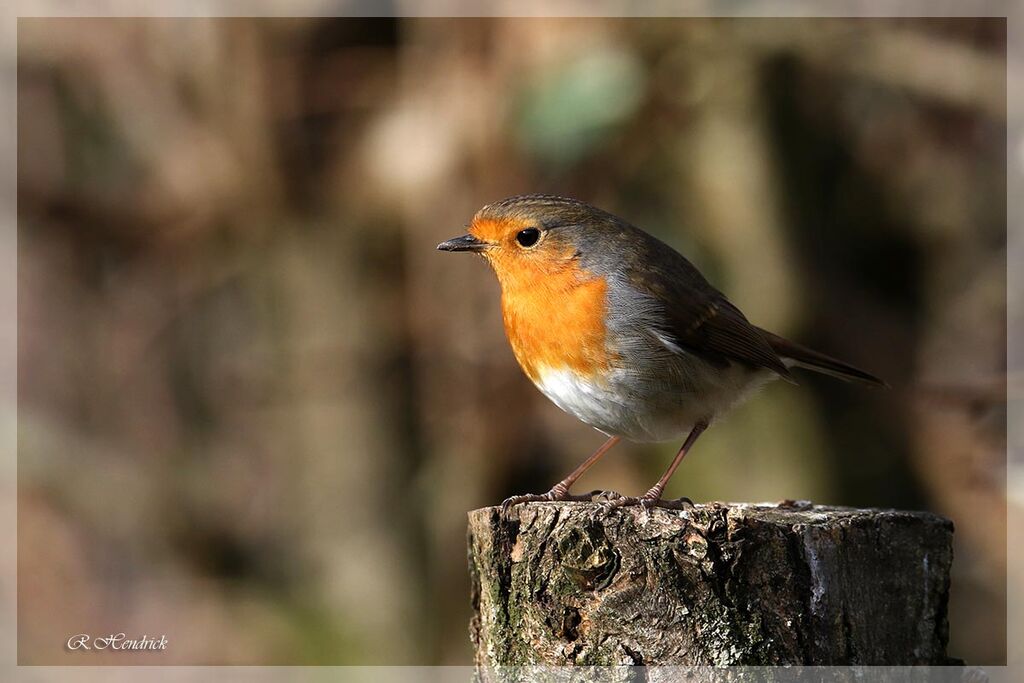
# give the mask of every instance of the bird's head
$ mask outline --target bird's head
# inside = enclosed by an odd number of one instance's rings
[[[580,259],[585,252],[601,248],[600,239],[616,226],[618,220],[613,216],[577,200],[547,195],[521,195],[485,206],[476,213],[468,227],[468,234],[445,241],[437,246],[439,250],[472,252],[480,254],[490,263],[504,290],[533,286],[552,276],[578,271]]]

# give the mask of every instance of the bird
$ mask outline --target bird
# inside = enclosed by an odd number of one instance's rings
[[[687,498],[663,500],[665,486],[701,434],[714,422],[764,384],[780,379],[796,384],[791,368],[797,367],[849,381],[885,388],[886,383],[868,372],[755,326],[678,251],[623,219],[580,200],[548,194],[528,194],[509,197],[480,208],[468,225],[468,233],[437,244],[438,251],[473,253],[485,258],[500,284],[503,328],[519,366],[536,387],[558,407],[606,435],[608,439],[587,459],[545,493],[510,496],[502,504],[503,509],[530,501],[580,501],[603,497],[607,505],[684,509],[693,503]],[[609,490],[575,495],[569,490],[581,476],[622,439],[640,443],[675,440],[686,437],[663,476],[641,496],[625,496]]]

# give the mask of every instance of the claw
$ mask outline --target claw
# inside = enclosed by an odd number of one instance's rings
[[[640,504],[641,499],[637,497],[627,496],[620,496],[608,501],[604,504],[607,510],[623,507],[636,505]]]
[[[551,491],[544,494],[526,494],[514,496],[505,499],[501,505],[502,514],[507,514],[512,507],[521,503],[539,501],[550,501],[554,499]]]
[[[605,503],[625,497],[621,494],[613,490],[595,490],[591,492],[591,498],[597,502]]]
[[[638,497],[631,497],[621,496],[605,503],[606,511],[616,508],[630,506],[639,506],[648,512],[654,508],[658,508],[674,510],[686,510],[693,507],[693,503],[688,497],[682,497],[677,499],[669,500],[662,499],[654,496],[645,494],[644,496]]]
[[[556,486],[544,494],[526,494],[509,497],[502,502],[501,509],[503,514],[507,514],[512,507],[519,504],[529,502],[579,501],[587,502],[591,501],[595,492],[577,495],[568,493],[565,489],[560,489]]]

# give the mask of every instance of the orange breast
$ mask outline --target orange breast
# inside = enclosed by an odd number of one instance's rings
[[[557,269],[547,267],[538,273],[520,272],[513,278],[502,278],[502,305],[505,330],[516,358],[527,375],[536,383],[541,368],[570,369],[589,378],[608,369],[612,359],[606,347],[607,284],[604,279],[583,271],[572,261]]]

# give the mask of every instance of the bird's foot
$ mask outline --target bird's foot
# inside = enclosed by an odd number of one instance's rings
[[[656,508],[675,510],[687,510],[694,506],[692,500],[686,497],[668,500],[661,498],[661,490],[652,489],[641,497],[632,497],[622,496],[610,500],[605,503],[607,510],[630,506],[638,506],[647,511]]]
[[[598,491],[594,491],[584,494],[573,494],[569,493],[568,488],[557,483],[552,489],[543,494],[526,494],[509,497],[502,502],[501,509],[503,514],[507,514],[512,507],[518,504],[529,502],[582,501],[590,502],[594,495],[602,492]]]

